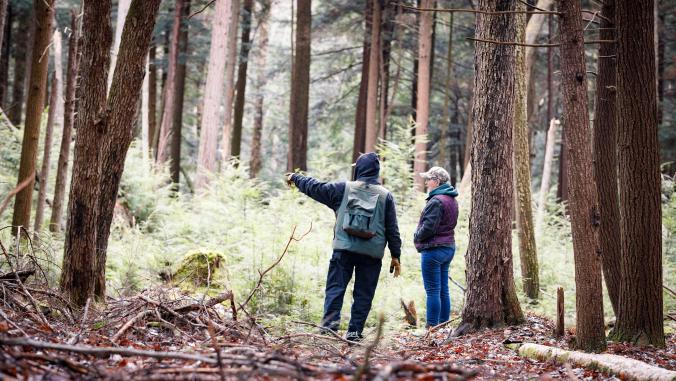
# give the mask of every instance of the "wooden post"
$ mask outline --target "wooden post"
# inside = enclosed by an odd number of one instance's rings
[[[564,318],[565,314],[564,299],[564,291],[562,287],[557,288],[557,324],[554,333],[556,337],[562,337],[564,334]]]

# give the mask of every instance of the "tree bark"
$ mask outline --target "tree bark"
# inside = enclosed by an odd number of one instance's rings
[[[576,0],[560,0],[558,9],[562,12],[561,21],[561,76],[566,127],[564,130],[570,159],[566,166],[566,173],[570,181],[570,200],[569,204],[574,252],[576,293],[576,310],[577,322],[576,347],[586,351],[600,351],[606,348],[604,328],[602,296],[601,269],[598,241],[598,232],[600,221],[596,183],[593,174],[593,165],[587,94],[586,71],[584,51],[584,41],[580,13],[580,3]]]
[[[12,96],[12,102],[8,111],[8,116],[13,125],[18,126],[22,123],[23,107],[25,91],[26,86],[25,81],[26,70],[27,62],[31,59],[28,55],[28,47],[31,43],[25,43],[25,39],[20,40],[16,38],[14,52],[14,74]],[[17,12],[18,23],[15,35],[25,34],[26,28],[30,29],[33,23],[32,18],[32,9],[28,8],[18,7]]]
[[[616,49],[614,44],[601,44],[599,48],[598,73],[596,80],[596,98],[595,125],[593,130],[594,138],[594,170],[598,188],[600,211],[603,221],[599,229],[599,234],[603,272],[606,286],[613,310],[617,315],[620,282],[622,278],[620,264],[621,256],[620,233],[620,216],[618,199],[617,164],[616,92]],[[615,40],[615,6],[614,0],[608,0],[604,3],[602,11],[604,19],[599,20],[601,29],[599,39],[606,40]]]
[[[230,151],[233,158],[239,159],[241,150],[242,129],[244,112],[246,84],[248,63],[248,59],[251,46],[250,39],[253,5],[253,0],[244,0],[243,6],[242,25],[241,44],[239,58],[238,72],[236,86],[236,93],[234,109],[234,120],[231,141],[231,146]]]
[[[462,322],[453,334],[457,335],[473,330],[523,322],[524,318],[515,291],[512,266],[511,211],[513,207],[512,158],[512,140],[514,117],[514,46],[497,44],[477,43],[475,49],[475,94],[472,112],[474,121],[471,165],[472,169],[472,196],[470,222],[470,240],[466,258],[467,272],[467,285],[466,300],[462,315]],[[505,15],[495,16],[478,14],[476,25],[476,38],[481,39],[492,39],[504,41],[514,41],[516,34],[515,17]],[[513,11],[516,7],[516,0],[479,0],[479,8],[488,11]]]
[[[364,32],[362,56],[362,65],[360,85],[358,98],[355,115],[355,127],[353,147],[352,160],[353,164],[356,161],[360,154],[365,152],[366,116],[367,93],[368,89],[369,74],[370,44],[370,38],[372,19],[372,13],[373,7],[371,1],[365,1],[366,6],[364,13]]]
[[[176,106],[176,100],[177,63],[179,52],[179,38],[184,10],[185,0],[176,0],[174,8],[174,17],[169,40],[170,42],[169,48],[167,78],[163,91],[164,106],[162,113],[159,135],[157,154],[157,163],[165,163],[170,157],[170,145],[174,119],[174,109]]]
[[[234,84],[234,77],[235,63],[237,59],[237,33],[239,21],[240,7],[240,0],[231,0],[231,14],[232,16],[226,36],[227,44],[227,63],[225,77],[225,95],[224,118],[224,122],[221,152],[223,161],[229,160],[231,153],[232,124],[233,112]]]
[[[205,85],[199,146],[197,175],[195,181],[196,189],[203,188],[207,182],[208,175],[216,170],[216,155],[218,131],[220,126],[219,119],[219,113],[220,101],[223,97],[223,89],[225,73],[225,60],[227,49],[227,33],[232,13],[232,6],[225,1],[217,1],[212,22],[212,31],[207,76]]]
[[[8,6],[9,0],[0,0],[0,45],[2,45],[4,41],[4,36],[6,28],[5,29],[6,22],[12,20],[8,16]],[[0,49],[0,60],[5,53],[5,52]]]
[[[544,217],[546,210],[547,200],[550,189],[551,174],[558,127],[560,123],[557,119],[551,119],[547,134],[544,162],[539,197],[538,207],[536,215],[535,227],[537,237],[541,234],[544,222]]]
[[[661,220],[660,189],[661,183],[658,140],[657,135],[657,99],[655,75],[655,56],[653,32],[654,19],[653,1],[635,2],[618,1],[616,12],[617,36],[617,117],[618,139],[619,191],[621,243],[622,247],[621,262],[622,281],[620,287],[617,319],[613,337],[617,340],[665,347],[663,319]]]
[[[149,75],[146,75],[143,81],[141,93],[141,141],[142,155],[144,170],[149,170],[150,166],[150,142],[151,138],[149,136]],[[148,57],[145,64],[146,66],[146,72],[150,72]]]
[[[262,165],[261,155],[264,107],[264,88],[267,82],[266,69],[268,44],[269,40],[268,31],[268,25],[271,6],[270,0],[265,0],[260,3],[262,8],[259,15],[258,26],[259,43],[257,47],[256,60],[256,79],[254,83],[255,88],[254,111],[254,124],[252,140],[252,150],[249,168],[250,174],[250,178],[255,178],[260,170]]]
[[[429,118],[430,79],[431,63],[430,59],[432,47],[432,16],[430,12],[423,12],[419,15],[420,21],[418,47],[417,99],[416,112],[415,151],[414,161],[415,183],[416,187],[419,191],[423,191],[424,187],[424,182],[419,173],[424,172],[427,167],[427,138]],[[421,7],[429,9],[432,5],[432,0],[422,0]]]
[[[5,23],[3,38],[1,41],[2,56],[0,58],[0,106],[3,110],[7,110],[9,83],[9,66],[11,47],[12,40],[11,36],[13,19],[14,17],[12,7],[8,5],[7,10],[7,19]]]
[[[386,1],[381,16],[382,21],[381,28],[382,28],[380,42],[380,54],[379,58],[380,64],[380,76],[379,113],[379,118],[378,137],[382,140],[387,139],[387,122],[390,112],[389,96],[390,78],[391,49],[394,36],[395,22],[394,24],[395,10],[394,5],[391,1]]]
[[[451,90],[453,66],[453,33],[454,13],[449,13],[449,29],[447,49],[446,64],[444,100],[443,111],[443,120],[447,125],[441,128],[439,147],[440,164],[443,168],[448,164],[450,167],[451,184],[455,185],[457,180],[456,161],[453,160],[455,154],[451,148],[450,156],[447,152],[447,147],[449,144],[449,131],[451,124],[450,106],[451,98]],[[456,115],[457,117],[457,108]]]
[[[156,158],[157,148],[157,140],[155,139],[155,135],[159,135],[157,131],[157,75],[156,52],[157,48],[155,44],[152,43],[149,50],[148,57],[149,64],[148,85],[148,136],[150,149],[150,158]]]
[[[380,4],[380,0],[369,0],[373,7],[372,11],[371,36],[369,63],[368,82],[366,105],[365,136],[364,152],[375,152],[378,136],[377,112],[378,98],[378,87],[380,60],[380,47],[381,15],[382,9]]]
[[[49,45],[52,34],[54,0],[34,0],[34,11],[37,19],[34,36],[31,62],[30,83],[26,105],[26,117],[17,185],[21,183],[26,179],[35,176],[37,152],[45,93],[47,82],[48,56],[43,57],[42,55]],[[29,227],[32,202],[33,180],[29,185],[16,195],[12,225]]]
[[[117,60],[122,33],[126,17],[130,6],[131,0],[118,0],[117,15],[116,17],[115,32],[112,51],[111,58],[111,68],[115,69]],[[107,85],[109,90],[111,85],[113,77],[113,69],[109,73]]]
[[[287,170],[291,172],[297,169],[307,170],[307,148],[310,70],[311,54],[311,0],[298,0],[296,12],[296,33],[295,40],[296,48],[293,67],[293,81],[291,89],[291,97],[295,100],[291,104],[290,112],[291,124],[289,128],[289,142],[287,162]]]
[[[75,118],[76,94],[76,89],[78,73],[79,54],[80,24],[77,14],[73,11],[71,14],[71,35],[69,39],[69,45],[67,71],[67,80],[65,92],[65,99],[63,121],[63,129],[58,162],[57,167],[57,172],[50,224],[50,231],[55,232],[61,231],[62,212],[68,175],[68,166],[72,133]]]
[[[523,290],[528,298],[535,299],[539,298],[539,270],[533,222],[531,186],[529,135],[527,116],[527,78],[528,74],[526,65],[527,53],[526,48],[522,46],[516,46],[515,107],[513,139],[513,154],[515,203],[517,235],[519,240],[519,250]],[[527,37],[526,14],[519,14],[515,16],[517,20],[517,41],[524,43]],[[517,9],[525,11],[526,7],[522,4],[518,4]],[[529,23],[535,21],[534,16]]]
[[[183,9],[183,16],[181,20],[182,23],[178,39],[178,45],[179,53],[177,57],[175,80],[175,91],[173,111],[173,118],[171,138],[171,157],[170,174],[172,183],[179,185],[181,166],[181,149],[185,84],[188,54],[188,24],[182,20],[186,20],[190,13],[190,0],[186,0]],[[174,187],[178,191],[178,186]]]

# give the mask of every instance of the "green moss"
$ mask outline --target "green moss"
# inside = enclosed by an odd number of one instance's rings
[[[222,273],[225,266],[225,257],[220,253],[202,250],[189,252],[185,255],[175,271],[172,275],[171,280],[182,288],[194,289],[209,286],[214,287],[223,286],[220,282]]]

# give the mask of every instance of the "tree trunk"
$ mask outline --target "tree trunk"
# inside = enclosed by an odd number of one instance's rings
[[[34,35],[32,61],[30,76],[30,83],[26,106],[26,117],[17,185],[30,177],[35,177],[37,154],[45,92],[45,88],[47,84],[48,55],[42,56],[43,52],[47,49],[51,41],[53,20],[53,8],[54,0],[34,0],[34,11],[37,19]],[[33,181],[16,195],[12,225],[29,227],[32,203]]]
[[[238,72],[236,86],[236,95],[234,109],[234,120],[231,141],[231,146],[230,151],[233,158],[239,159],[241,148],[242,130],[245,101],[245,96],[248,62],[248,58],[250,50],[250,35],[252,18],[253,4],[253,0],[244,0],[243,7],[241,44],[239,58]]]
[[[419,15],[420,21],[418,47],[417,99],[416,112],[415,148],[414,163],[415,181],[416,189],[420,191],[424,191],[424,181],[418,174],[425,171],[427,167],[427,138],[429,118],[430,74],[431,66],[430,57],[432,48],[431,44],[432,30],[432,14],[429,12],[423,12]],[[421,4],[422,8],[432,8],[432,0],[423,0]]]
[[[576,295],[576,317],[577,324],[576,347],[586,351],[600,351],[606,348],[603,315],[601,269],[598,241],[598,230],[600,222],[596,184],[593,174],[593,164],[587,95],[587,89],[583,31],[581,23],[579,0],[560,0],[558,9],[562,12],[560,29],[561,41],[561,77],[563,92],[566,128],[564,132],[570,157],[565,169],[570,181],[570,200],[569,204],[574,252]]]
[[[167,76],[166,82],[163,91],[164,106],[162,113],[159,135],[157,154],[157,163],[165,163],[169,158],[171,149],[170,144],[174,118],[174,109],[176,105],[175,96],[176,98],[177,65],[179,50],[179,38],[184,10],[185,0],[175,0],[173,24],[171,29]]]
[[[2,50],[0,60],[0,106],[3,110],[7,110],[9,83],[9,65],[12,39],[11,36],[13,17],[12,6],[7,6],[7,19],[5,23],[4,30],[3,39],[0,41]]]
[[[264,110],[263,106],[264,102],[264,90],[267,80],[266,69],[268,44],[269,40],[268,33],[268,25],[271,6],[270,0],[265,0],[261,2],[261,9],[258,22],[258,27],[259,41],[255,55],[256,61],[256,79],[254,83],[255,88],[254,113],[254,124],[251,150],[252,150],[249,168],[250,172],[250,178],[255,178],[260,170],[262,161],[261,156],[263,122]]]
[[[4,35],[6,30],[5,26],[8,21],[11,22],[11,20],[8,14],[8,6],[9,0],[0,0],[0,45],[3,45],[4,39]],[[5,53],[1,48],[0,48],[0,60]]]
[[[50,224],[50,231],[58,233],[61,229],[62,212],[68,175],[68,166],[72,133],[75,115],[76,98],[75,100],[78,70],[79,41],[81,33],[80,28],[80,22],[74,10],[71,14],[71,35],[69,39],[69,44],[67,74],[67,80],[65,94],[65,102],[63,120],[63,129],[58,162],[57,167],[57,175],[56,179]]]
[[[127,17],[130,22],[129,27],[125,27],[122,33],[119,53],[108,98],[106,115],[107,133],[101,147],[100,178],[98,186],[100,196],[98,202],[99,213],[96,234],[97,253],[95,275],[95,296],[100,299],[104,299],[106,290],[105,273],[108,241],[113,214],[128,149],[133,139],[133,134],[142,83],[145,75],[145,61],[161,0],[132,0]]]
[[[179,47],[178,45],[179,52],[176,63],[175,86],[175,91],[173,111],[173,120],[171,138],[171,161],[170,172],[172,183],[179,185],[180,178],[181,161],[181,148],[185,86],[186,72],[186,65],[188,57],[188,25],[186,21],[190,13],[190,0],[186,0],[183,9],[183,18],[178,19],[182,23],[178,39]],[[178,191],[178,185],[174,188]]]
[[[447,124],[441,128],[439,147],[440,164],[443,168],[448,164],[450,167],[451,184],[455,185],[457,180],[457,172],[454,164],[458,164],[450,157],[455,157],[451,146],[450,156],[447,152],[447,147],[450,143],[449,139],[450,137],[449,130],[451,126],[450,104],[451,100],[451,90],[453,66],[453,33],[454,13],[449,13],[449,29],[447,50],[446,63],[445,83],[443,113],[443,121]],[[457,117],[457,108],[456,115]]]
[[[232,14],[232,6],[225,1],[217,1],[212,22],[212,31],[207,76],[205,84],[198,156],[198,165],[195,183],[196,189],[202,188],[206,185],[208,174],[216,171],[216,155],[218,131],[220,126],[219,119],[219,110],[222,98],[225,73],[225,60],[227,49],[227,35],[228,27]]]
[[[355,163],[360,154],[365,152],[366,116],[366,111],[368,84],[369,79],[368,75],[369,71],[370,45],[370,38],[372,19],[372,9],[373,11],[372,1],[365,1],[366,6],[364,13],[364,32],[362,56],[362,65],[360,85],[358,98],[355,115],[355,127],[353,147],[352,162]]]
[[[150,158],[156,158],[157,148],[157,140],[155,138],[156,134],[159,139],[159,134],[157,131],[157,74],[156,53],[157,47],[153,42],[150,47],[148,55],[149,66],[148,83],[148,136],[150,148]]]
[[[14,50],[14,74],[12,96],[12,102],[8,111],[8,116],[10,120],[15,126],[19,126],[22,122],[22,115],[24,99],[24,94],[26,86],[25,81],[26,70],[25,69],[30,58],[28,55],[28,49],[29,43],[25,43],[25,39],[16,39]],[[17,28],[14,35],[25,35],[26,29],[30,29],[33,23],[32,18],[32,9],[18,7],[17,14],[18,12]]]
[[[289,128],[289,146],[287,162],[287,170],[291,172],[297,169],[307,170],[307,149],[309,94],[311,50],[311,0],[298,0],[296,18],[296,36],[295,40],[296,48],[293,67],[293,81],[291,89],[291,96],[295,101],[291,103],[290,114],[292,123]]]
[[[82,25],[82,50],[80,71],[78,111],[76,115],[76,135],[68,211],[63,263],[60,284],[61,290],[67,294],[72,302],[78,305],[84,305],[89,297],[94,296],[96,278],[97,233],[99,210],[100,145],[105,135],[104,112],[106,105],[106,92],[112,42],[112,29],[110,21],[111,0],[100,0],[96,2],[84,2],[84,11]]]
[[[553,159],[558,127],[560,123],[555,119],[551,119],[547,134],[544,162],[541,185],[539,195],[538,209],[536,215],[535,227],[537,237],[541,234],[544,222],[544,216],[546,211],[547,197],[549,193]]]
[[[127,14],[130,6],[131,0],[118,0],[117,14],[115,28],[115,32],[112,51],[111,58],[111,68],[115,69],[118,55],[121,38],[124,25]],[[109,90],[111,85],[113,77],[113,69],[109,73],[107,85]]]
[[[231,0],[231,12],[232,16],[226,36],[227,44],[227,63],[225,77],[225,87],[224,124],[221,151],[223,161],[229,160],[231,153],[232,121],[234,90],[234,75],[235,63],[237,59],[237,34],[240,10],[240,0]]]
[[[150,149],[149,124],[149,76],[146,75],[143,81],[141,95],[141,145],[144,170],[149,170],[150,158]],[[146,58],[146,72],[150,71],[148,58]]]
[[[513,153],[515,204],[517,234],[519,241],[519,250],[523,290],[528,298],[535,299],[539,298],[539,270],[533,223],[530,164],[529,133],[527,118],[527,70],[526,61],[527,55],[526,48],[522,46],[516,46],[515,107],[513,139],[514,148]],[[526,42],[526,14],[517,14],[517,42]],[[526,7],[522,4],[518,4],[517,9],[525,11]],[[535,20],[534,16],[531,21]]]
[[[462,322],[453,334],[457,335],[473,330],[523,322],[524,318],[515,291],[512,266],[511,213],[513,205],[512,158],[512,138],[514,118],[514,46],[483,43],[477,43],[475,49],[475,95],[472,113],[474,117],[472,156],[472,196],[470,222],[470,240],[466,257],[467,288],[465,305],[462,314]],[[478,14],[476,20],[476,38],[481,39],[493,39],[503,41],[514,41],[516,36],[515,16],[509,15],[495,16]],[[480,0],[479,9],[490,11],[515,11],[516,0]]]
[[[61,54],[62,45],[60,32],[58,30],[54,32],[53,40],[54,58],[54,65],[55,71],[51,83],[51,88],[48,117],[45,136],[43,155],[39,180],[40,179],[36,211],[34,225],[34,232],[39,233],[43,224],[44,210],[46,203],[46,198],[47,186],[49,182],[49,177],[51,158],[51,152],[53,136],[53,131],[60,127],[57,119],[61,112],[60,102],[62,93],[61,88],[62,75]]]
[[[379,58],[380,64],[380,77],[379,114],[379,119],[378,136],[381,140],[385,140],[387,135],[387,123],[390,107],[389,100],[391,49],[392,43],[394,36],[394,7],[392,3],[387,1],[381,14],[382,24],[382,28],[380,40],[380,54]]]
[[[657,135],[657,105],[655,83],[655,60],[653,30],[653,1],[637,2],[618,1],[616,12],[617,36],[617,120],[618,136],[619,192],[621,243],[622,247],[621,262],[622,281],[620,287],[617,320],[613,337],[617,340],[665,347],[663,319],[661,221],[659,145]]]
[[[371,36],[369,63],[368,82],[366,105],[365,137],[364,152],[375,152],[378,135],[377,113],[378,95],[378,85],[380,61],[380,48],[381,10],[380,0],[369,0],[373,7],[372,12],[373,17],[371,25],[371,29],[370,38]]]
[[[617,315],[619,292],[621,277],[620,262],[621,258],[620,231],[620,216],[618,198],[617,165],[616,91],[616,49],[614,44],[601,44],[599,48],[599,55],[598,74],[596,79],[595,124],[593,131],[594,137],[594,171],[598,188],[600,211],[603,221],[599,229],[599,236],[604,279],[613,310]],[[603,40],[615,40],[614,24],[615,12],[614,0],[608,0],[604,3],[602,12],[605,18],[599,20],[601,28],[599,38]]]

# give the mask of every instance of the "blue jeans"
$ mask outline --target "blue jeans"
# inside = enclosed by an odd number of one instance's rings
[[[451,247],[437,247],[426,249],[421,252],[421,264],[423,280],[427,298],[426,304],[427,310],[427,326],[431,327],[449,320],[451,304],[448,283],[448,273],[450,264],[454,256],[455,250],[455,245]]]
[[[353,294],[353,302],[351,310],[351,316],[347,333],[361,334],[368,315],[369,314],[381,271],[382,260],[359,254],[346,251],[334,251],[330,263],[327,278],[324,308],[324,315],[321,326],[337,332],[340,322],[342,305],[345,292],[354,271],[355,279]]]

